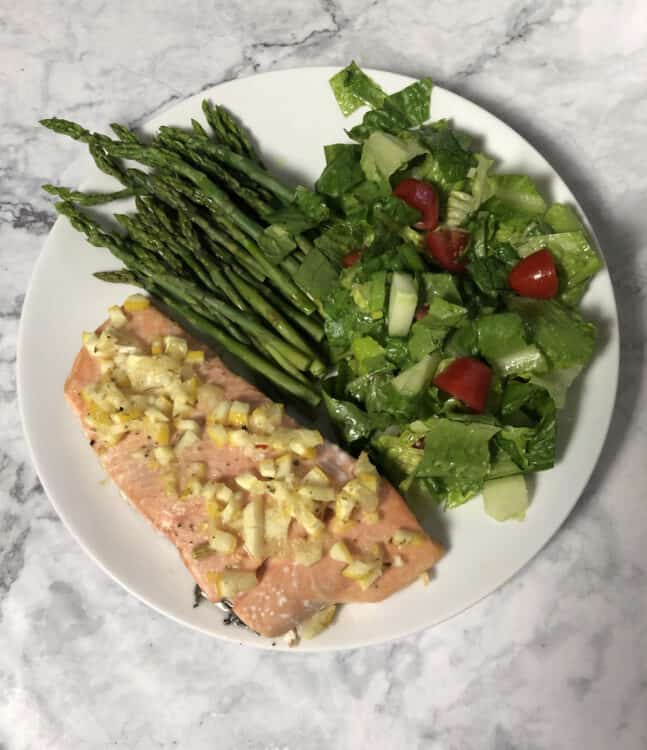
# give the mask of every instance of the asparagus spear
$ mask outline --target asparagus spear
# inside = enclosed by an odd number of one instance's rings
[[[84,206],[95,206],[121,199],[127,198],[133,196],[133,192],[130,188],[125,188],[121,190],[105,193],[96,192],[92,193],[79,192],[63,186],[57,186],[50,184],[44,184],[41,188],[48,193],[58,197],[63,200],[74,202]]]
[[[197,135],[205,137],[208,137],[207,131],[203,127],[197,120],[192,118],[191,121],[192,128],[194,132]]]
[[[212,325],[207,319],[191,310],[184,302],[168,295],[159,293],[160,298],[166,305],[203,335],[216,341],[236,357],[280,388],[312,406],[317,406],[320,401],[320,396],[314,389],[288,375],[255,353],[247,346],[241,344],[218,328]]]
[[[156,283],[163,286],[168,291],[182,298],[194,300],[210,311],[216,311],[234,323],[244,331],[267,342],[292,364],[296,368],[303,371],[309,368],[313,358],[306,355],[300,350],[283,340],[272,331],[260,323],[257,317],[248,313],[244,313],[237,310],[224,301],[212,295],[207,295],[196,285],[191,282],[172,277],[168,274],[158,273],[155,277]]]
[[[112,271],[101,271],[93,273],[93,276],[102,281],[112,283],[128,284],[136,286],[139,285],[136,277],[134,273],[127,269],[120,269]]]
[[[144,216],[149,216],[155,221],[169,232],[174,232],[173,224],[167,212],[160,203],[155,200],[151,195],[141,195],[136,197],[135,204],[138,211]]]
[[[256,162],[238,153],[226,146],[178,128],[163,125],[160,129],[160,134],[167,134],[188,145],[209,155],[216,160],[221,162],[245,175],[274,194],[283,204],[288,205],[294,201],[294,191],[281,183]]]
[[[312,348],[301,335],[286,319],[283,315],[265,300],[254,287],[246,282],[234,269],[225,268],[225,274],[229,280],[257,313],[272,325],[285,340],[310,356],[313,360],[317,359],[317,355]]]
[[[170,177],[163,177],[152,175],[149,179],[150,191],[163,202],[189,217],[193,223],[200,228],[211,243],[216,243],[243,264],[257,278],[262,281],[266,277],[255,262],[245,254],[244,250],[240,247],[228,236],[210,224],[194,205],[176,190],[178,182],[172,182]]]
[[[130,129],[118,123],[111,123],[110,127],[120,141],[128,143],[141,143],[141,141],[137,135]]]
[[[243,185],[240,181],[217,162],[198,151],[189,147],[184,143],[174,138],[160,135],[160,143],[205,172],[214,177],[228,190],[243,201],[261,218],[267,217],[274,212],[274,208],[257,195],[255,191]]]
[[[128,215],[122,214],[114,214],[115,219],[128,233],[133,240],[140,245],[158,256],[176,273],[183,273],[184,267],[181,259],[165,243],[159,236],[156,236],[139,225],[136,219]]]
[[[234,151],[258,163],[263,166],[261,161],[250,139],[244,130],[227,110],[219,104],[213,107],[207,99],[202,101],[202,111],[217,137],[224,145],[228,146]]]

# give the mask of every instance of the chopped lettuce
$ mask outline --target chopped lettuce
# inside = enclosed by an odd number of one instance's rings
[[[411,358],[415,361],[436,350],[441,346],[451,328],[460,324],[467,316],[467,309],[448,301],[437,295],[433,295],[429,298],[427,314],[420,320],[415,322],[412,327],[408,345]]]
[[[566,401],[566,395],[568,390],[583,368],[583,365],[578,365],[565,369],[555,369],[548,372],[539,374],[535,373],[531,375],[530,382],[543,388],[549,393],[553,400],[557,409],[562,409]]]
[[[423,450],[413,446],[417,439],[415,435],[404,437],[383,433],[373,438],[372,445],[380,457],[381,461],[388,476],[392,477],[396,485],[408,477],[414,476],[423,456]]]
[[[523,471],[535,471],[550,468],[555,464],[556,410],[554,401],[547,391],[531,383],[510,380],[503,391],[501,410],[502,418],[507,424],[495,438],[496,443],[501,449],[505,450]]]
[[[567,369],[588,364],[592,357],[595,346],[596,332],[593,325],[584,321],[581,315],[553,300],[540,300],[518,297],[511,297],[508,303],[510,309],[520,314],[524,320],[532,341],[541,349],[552,366],[559,369]]]
[[[365,114],[361,124],[352,128],[348,133],[353,140],[364,141],[372,132],[383,132],[397,135],[410,128],[422,125],[429,117],[430,98],[432,87],[432,81],[428,78],[424,78],[385,98],[379,107],[369,111]]]
[[[499,427],[472,421],[457,421],[445,418],[432,418],[426,421],[425,444],[424,456],[417,470],[417,476],[441,478],[450,481],[483,482],[490,468],[490,457],[489,440],[499,431]]]
[[[344,117],[350,115],[357,109],[366,104],[379,108],[385,101],[386,95],[379,85],[363,72],[353,60],[348,66],[337,73],[330,80],[330,85]]]
[[[536,346],[527,343],[525,336],[525,330],[522,317],[515,313],[499,313],[480,317],[475,322],[478,340],[478,347],[483,357],[503,375],[508,375],[546,371],[547,365],[545,358]]]
[[[462,227],[467,220],[492,193],[492,187],[487,174],[494,161],[481,154],[476,155],[477,164],[468,173],[471,183],[469,191],[452,190],[448,198],[446,224],[451,227]]]
[[[356,366],[357,374],[364,375],[384,367],[386,361],[384,349],[377,341],[370,336],[364,336],[353,339],[351,346]]]
[[[331,420],[342,436],[345,442],[349,445],[363,443],[369,438],[373,428],[373,423],[368,414],[352,403],[333,398],[324,392],[323,396],[325,405]]]
[[[362,147],[361,162],[361,167],[367,179],[379,182],[389,178],[392,174],[405,165],[415,157],[425,152],[425,148],[414,138],[409,137],[405,138],[399,137],[378,131],[374,131],[367,139]]]
[[[544,216],[544,221],[548,223],[556,233],[575,232],[580,231],[585,232],[584,227],[573,208],[565,204],[553,203],[547,210]]]
[[[462,186],[468,178],[469,171],[474,165],[476,160],[473,154],[462,142],[446,121],[441,121],[421,127],[417,132],[418,137],[430,152],[419,165],[410,170],[408,176],[432,182],[445,191],[449,192]]]
[[[462,299],[457,284],[455,275],[447,273],[422,273],[422,279],[425,301],[430,302],[433,297],[437,296],[441,298],[457,305],[462,305]]]
[[[435,326],[424,319],[414,323],[411,328],[411,332],[408,342],[408,348],[411,358],[414,362],[420,360],[428,354],[439,349],[447,335],[449,329],[444,326]]]
[[[341,197],[361,183],[364,179],[364,173],[361,166],[361,147],[356,144],[335,144],[335,151],[326,152],[327,164],[315,185],[318,192],[336,198]]]
[[[341,259],[352,251],[370,246],[374,240],[374,229],[367,221],[358,221],[338,220],[333,223],[314,240],[315,247],[327,257],[330,261],[339,265]]]
[[[315,299],[325,299],[336,285],[338,277],[336,269],[324,255],[316,248],[312,248],[295,274],[294,279],[298,286]]]
[[[489,178],[489,188],[492,196],[486,203],[486,208],[496,215],[505,218],[516,215],[530,217],[541,216],[546,210],[546,204],[531,178],[525,175],[496,175]]]

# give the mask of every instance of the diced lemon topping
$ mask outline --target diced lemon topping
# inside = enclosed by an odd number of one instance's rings
[[[219,529],[216,529],[209,539],[209,546],[217,552],[224,554],[232,554],[235,550],[238,544],[238,540],[235,534]]]
[[[206,428],[207,435],[215,446],[218,448],[222,448],[226,446],[228,442],[228,434],[226,428],[220,424],[209,424]]]
[[[188,350],[184,361],[190,364],[202,364],[205,359],[205,355],[203,350]]]
[[[418,545],[424,542],[424,536],[421,532],[404,529],[399,529],[394,532],[391,541],[396,547],[403,547],[409,545]]]
[[[131,313],[143,311],[150,306],[150,301],[148,297],[140,294],[133,294],[126,299],[123,306],[125,311]]]
[[[101,373],[98,382],[85,388],[82,393],[86,410],[85,419],[103,445],[114,445],[131,432],[147,437],[150,444],[132,453],[133,460],[141,460],[158,473],[162,489],[171,497],[204,504],[204,520],[196,522],[195,533],[203,536],[192,549],[196,560],[214,554],[246,554],[261,562],[268,554],[288,558],[308,567],[320,561],[328,548],[329,557],[344,564],[343,575],[366,589],[382,575],[382,549],[367,549],[356,560],[343,540],[327,537],[325,531],[341,537],[358,522],[375,523],[379,520],[379,477],[366,454],[361,454],[344,484],[317,464],[318,450],[325,440],[317,430],[285,426],[283,405],[268,402],[252,407],[247,401],[227,399],[224,387],[203,381],[200,367],[205,361],[204,350],[190,349],[186,339],[178,335],[156,336],[147,348],[127,333],[128,313],[136,313],[150,305],[148,298],[134,294],[123,306],[110,308],[108,325],[98,333],[85,333],[82,340],[87,351],[98,362]],[[206,459],[211,445],[222,450],[241,449],[247,462],[245,470],[224,480],[211,474]],[[227,570],[208,574],[222,598],[231,598],[256,585],[256,573],[242,570]],[[304,638],[325,628],[334,615],[334,605],[315,614],[302,628]],[[416,543],[420,533],[397,530],[390,541],[398,547]],[[398,555],[391,564],[404,564]]]
[[[227,418],[228,424],[233,427],[246,427],[247,425],[250,407],[248,403],[239,401],[232,401]]]
[[[300,637],[306,640],[311,639],[318,635],[330,626],[334,618],[336,611],[336,605],[333,604],[317,612],[309,618],[298,625],[297,632]]]
[[[222,599],[232,599],[238,595],[247,591],[254,587],[257,583],[256,573],[254,571],[234,570],[227,570],[220,572],[208,572],[207,579],[209,583],[215,586],[218,596]]]
[[[350,564],[353,562],[353,558],[347,546],[344,541],[340,540],[333,545],[329,551],[330,557],[336,561]]]
[[[116,328],[120,328],[127,324],[128,320],[120,306],[114,305],[108,309],[109,318],[112,326]]]

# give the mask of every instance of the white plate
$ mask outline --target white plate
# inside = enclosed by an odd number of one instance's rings
[[[112,483],[101,483],[105,475],[63,397],[63,384],[78,349],[82,329],[92,329],[105,318],[107,306],[122,301],[127,290],[94,280],[91,272],[119,266],[106,250],[92,247],[61,218],[50,233],[33,274],[24,305],[18,348],[18,389],[26,435],[39,476],[57,512],[86,552],[112,577],[150,606],[182,623],[218,637],[266,648],[272,643],[243,630],[223,625],[221,612],[208,604],[192,609],[192,580],[171,544],[151,530],[147,522],[122,499]],[[612,415],[617,380],[619,343],[616,308],[609,275],[605,269],[598,274],[584,300],[585,314],[599,324],[600,338],[595,359],[573,389],[559,425],[559,464],[533,480],[532,503],[525,523],[497,524],[485,515],[479,498],[443,516],[451,546],[429,587],[417,583],[380,604],[344,606],[335,625],[315,640],[301,644],[300,650],[316,651],[362,646],[396,638],[433,625],[460,612],[499,587],[535,555],[558,529],[576,502],[596,463]],[[345,140],[343,129],[358,120],[358,114],[346,121],[340,114],[327,82],[334,68],[307,68],[276,72],[228,82],[181,102],[146,124],[145,130],[152,133],[160,124],[187,125],[191,117],[201,118],[200,102],[204,96],[230,107],[254,133],[271,168],[311,185],[324,165],[322,145]],[[516,132],[482,108],[437,86],[432,95],[432,118],[447,117],[482,140],[482,148],[499,159],[498,169],[527,173],[538,179],[550,198],[577,205],[572,194],[548,162]],[[373,70],[372,75],[388,91],[396,91],[412,81],[407,77]],[[110,188],[113,183],[93,167],[85,187]],[[56,141],[58,148],[68,148],[73,159],[74,144]],[[275,648],[285,647],[280,638]]]

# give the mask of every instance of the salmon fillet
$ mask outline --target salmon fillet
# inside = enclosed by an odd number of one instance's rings
[[[262,635],[272,637],[284,634],[329,604],[349,602],[378,602],[410,584],[437,562],[444,550],[424,533],[399,493],[384,479],[378,480],[378,521],[371,523],[357,522],[340,532],[331,519],[325,519],[324,549],[328,550],[336,540],[343,539],[351,553],[360,555],[378,544],[383,546],[385,565],[382,575],[365,590],[357,582],[342,575],[345,564],[325,554],[312,565],[300,564],[288,557],[273,556],[260,560],[250,556],[242,545],[232,554],[213,553],[196,560],[193,553],[196,546],[207,542],[205,501],[198,496],[183,498],[168,492],[164,484],[164,472],[147,457],[152,440],[141,431],[129,432],[114,446],[102,444],[90,423],[82,390],[101,381],[100,363],[84,348],[78,353],[64,388],[67,399],[78,416],[89,439],[107,472],[122,492],[145,517],[176,546],[182,559],[206,597],[215,603],[220,597],[210,574],[231,569],[257,571],[258,585],[232,599],[234,612],[252,629]],[[246,402],[252,409],[269,401],[263,393],[227,369],[220,359],[192,340],[179,326],[153,307],[126,315],[128,319],[123,330],[132,340],[148,347],[159,336],[172,335],[188,339],[190,347],[206,351],[205,361],[196,369],[202,381],[222,386],[225,399]],[[274,455],[268,447],[247,449],[230,446],[218,447],[205,435],[178,457],[180,475],[196,462],[206,463],[208,478],[227,483],[246,472],[257,473],[261,459]],[[326,442],[317,448],[315,458],[300,460],[297,471],[303,476],[316,464],[326,472],[337,490],[353,477],[356,460],[335,445]],[[418,543],[397,548],[391,541],[395,532],[403,529],[417,533]],[[192,418],[202,422],[206,417],[206,411],[198,400]],[[303,529],[293,520],[289,537],[305,536]],[[294,421],[285,416],[282,426],[295,427]]]

